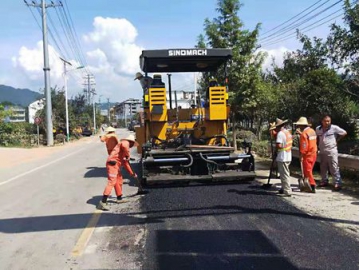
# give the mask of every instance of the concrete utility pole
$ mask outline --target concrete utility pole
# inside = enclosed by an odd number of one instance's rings
[[[33,2],[29,4],[25,1],[24,1],[26,5],[34,7],[41,8],[42,18],[42,22],[43,44],[44,66],[43,70],[44,70],[45,89],[46,109],[46,116],[47,146],[53,146],[54,142],[53,134],[52,111],[51,93],[50,84],[50,72],[48,52],[47,26],[46,19],[46,8],[60,6],[53,3],[49,5],[45,3],[45,0],[41,0],[41,4],[36,4],[38,3]]]
[[[111,99],[107,98],[108,108],[108,115],[109,127],[111,123],[110,120],[110,101],[109,100]]]
[[[73,65],[69,62],[60,57],[60,58],[63,62],[64,66],[64,74],[63,72],[64,80],[64,85],[65,97],[65,101],[66,119],[66,139],[68,143],[69,141],[69,125],[68,106],[67,89],[67,75],[66,64],[67,64],[71,66]]]
[[[94,134],[96,134],[96,115],[95,100],[95,96],[96,94],[94,90],[93,95],[93,116],[94,130]]]
[[[64,70],[63,74],[64,80],[65,101],[66,119],[66,139],[68,143],[70,139],[69,124],[68,105],[67,84],[67,72],[79,69],[84,68],[84,66],[80,66],[74,69],[68,70],[66,69],[66,65],[68,65],[72,66],[72,64],[64,59],[60,57],[59,57],[62,62],[63,60],[64,66]]]

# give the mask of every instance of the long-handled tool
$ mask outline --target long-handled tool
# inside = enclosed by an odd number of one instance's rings
[[[272,157],[272,161],[269,174],[268,178],[268,182],[267,183],[262,185],[263,188],[269,188],[273,185],[271,183],[270,185],[270,180],[272,176],[273,172],[274,164],[276,159],[276,155],[273,149],[273,145],[272,138],[270,137],[271,153]]]
[[[298,179],[299,187],[300,191],[303,192],[311,192],[312,190],[311,186],[309,182],[309,180],[306,176],[305,178],[304,176],[303,164],[300,159],[301,172],[302,174],[301,178]]]
[[[300,159],[301,172],[301,176],[298,180],[299,188],[302,193],[305,189],[304,180],[303,165]]]
[[[135,178],[137,183],[138,189],[137,193],[134,195],[143,195],[148,193],[148,191],[144,190],[142,186],[141,179],[140,181],[138,174]],[[129,161],[129,164],[131,168],[133,171],[134,173],[134,170],[131,165]],[[132,161],[136,160],[134,158],[130,158],[131,162]]]

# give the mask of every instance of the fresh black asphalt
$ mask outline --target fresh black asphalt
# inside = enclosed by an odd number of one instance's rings
[[[359,269],[359,241],[333,226],[333,222],[352,223],[346,220],[337,220],[316,216],[309,215],[293,207],[288,201],[296,200],[296,196],[289,198],[283,198],[276,196],[274,192],[263,190],[256,183],[248,183],[217,185],[195,185],[180,187],[171,187],[151,188],[149,193],[141,199],[141,214],[148,216],[144,223],[147,229],[144,255],[142,261],[143,269],[247,269]]]

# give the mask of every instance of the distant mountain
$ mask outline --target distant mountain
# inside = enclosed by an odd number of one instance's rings
[[[100,106],[101,110],[108,110],[109,106],[111,108],[116,105],[120,103],[116,102],[116,103],[111,102],[109,103],[100,103]]]
[[[38,93],[28,89],[19,89],[4,85],[0,85],[0,103],[6,101],[10,102],[16,105],[20,105],[21,106],[26,107],[31,103],[37,100],[43,96],[42,94]]]

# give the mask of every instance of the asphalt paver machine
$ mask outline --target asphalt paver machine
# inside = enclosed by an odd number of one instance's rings
[[[143,97],[144,111],[142,125],[135,127],[136,138],[139,143],[138,152],[141,153],[142,179],[143,184],[147,185],[170,182],[188,182],[192,181],[203,182],[233,181],[255,177],[254,158],[251,152],[251,144],[245,144],[242,151],[235,151],[229,144],[227,137],[228,118],[230,110],[228,99],[227,79],[221,84],[209,82],[209,86],[202,96],[206,97],[205,102],[200,102],[200,98],[189,108],[182,108],[174,106],[173,94],[171,90],[171,82],[169,81],[167,90],[161,78],[161,74],[181,72],[214,72],[222,68],[226,79],[226,70],[227,62],[232,58],[232,51],[228,49],[198,49],[191,49],[143,50],[140,56],[140,67],[145,74],[154,73],[153,79]]]

